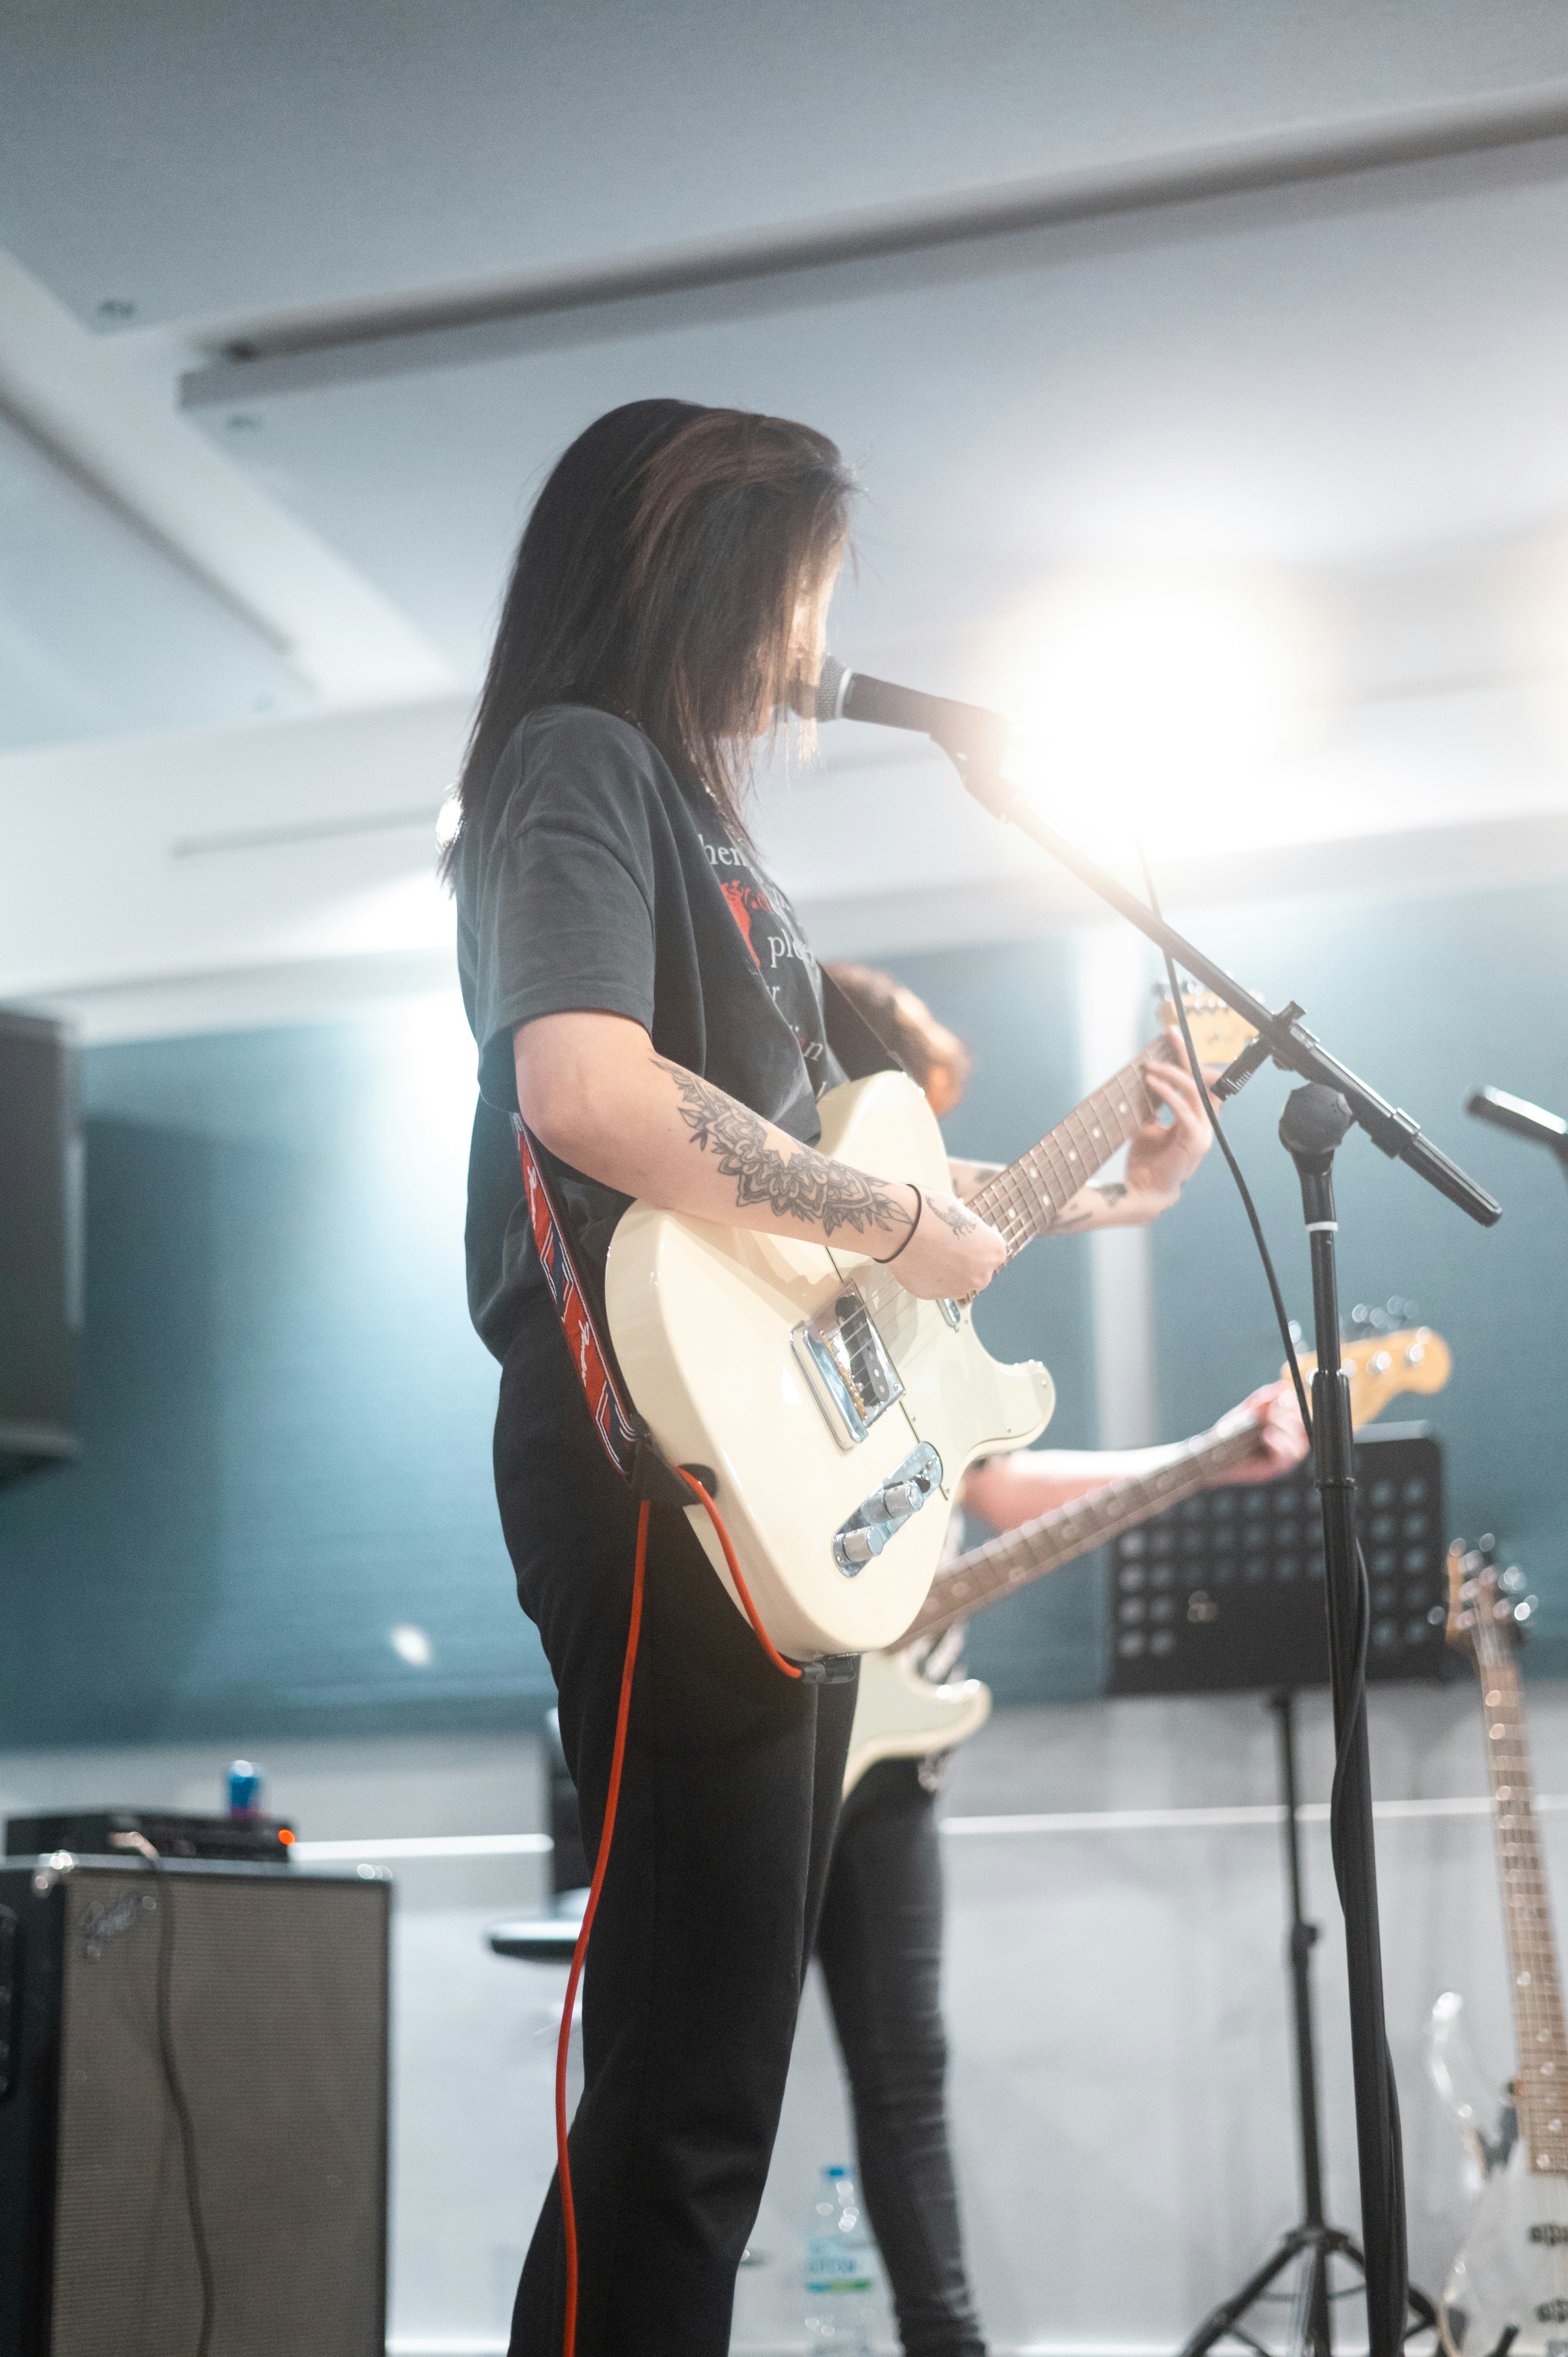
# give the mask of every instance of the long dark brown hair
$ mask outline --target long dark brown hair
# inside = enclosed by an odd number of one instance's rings
[[[785,694],[796,607],[826,581],[844,545],[854,483],[834,444],[811,428],[779,418],[668,400],[630,403],[598,418],[563,454],[542,490],[521,538],[456,792],[460,827],[443,856],[442,874],[450,876],[465,832],[479,825],[498,759],[528,713],[554,702],[584,703],[620,714],[645,730],[684,785],[711,793],[726,820],[744,837],[743,797],[757,717]]]

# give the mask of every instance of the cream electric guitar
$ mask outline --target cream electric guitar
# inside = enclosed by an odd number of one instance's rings
[[[1222,1482],[1257,1455],[1260,1444],[1253,1420],[1238,1410],[1155,1471],[1094,1491],[967,1553],[941,1570],[899,1651],[869,1654],[863,1660],[844,1783],[844,1796],[878,1760],[928,1756],[967,1739],[990,1716],[992,1695],[973,1677],[934,1684],[922,1673],[918,1641],[935,1639],[960,1620],[1030,1584],[1205,1487]],[[1404,1393],[1434,1394],[1448,1382],[1453,1361],[1446,1342],[1428,1329],[1417,1329],[1379,1337],[1346,1348],[1342,1362],[1349,1378],[1353,1422],[1359,1426],[1373,1420],[1392,1399]],[[1316,1360],[1302,1355],[1303,1373],[1309,1376]]]
[[[717,1501],[745,1578],[772,1641],[798,1659],[879,1649],[909,1629],[936,1573],[949,1512],[965,1468],[976,1456],[1026,1445],[1043,1430],[1055,1406],[1051,1376],[1038,1362],[1002,1366],[978,1340],[967,1304],[918,1300],[865,1253],[741,1231],[665,1212],[639,1200],[620,1219],[608,1253],[605,1292],[611,1340],[633,1400],[669,1460],[716,1470]],[[1034,1147],[972,1193],[971,1207],[1002,1233],[1012,1254],[1050,1226],[1065,1204],[1159,1108],[1142,1081],[1147,1060],[1166,1051],[1163,1039],[1125,1067]],[[921,1092],[902,1073],[885,1073],[828,1092],[820,1102],[822,1151],[862,1170],[945,1192],[951,1184],[945,1145]],[[1206,1015],[1210,1050],[1228,1060],[1253,1035],[1233,1017],[1227,1035]],[[739,1609],[718,1542],[701,1507],[690,1509],[693,1528]]]
[[[1449,1641],[1472,1654],[1480,1681],[1487,1759],[1511,1975],[1518,2073],[1499,2115],[1489,2103],[1463,2035],[1460,1997],[1449,1992],[1436,2001],[1429,2029],[1428,2064],[1434,2083],[1484,2176],[1480,2203],[1438,2301],[1441,2339],[1451,2357],[1483,2357],[1510,2344],[1514,2357],[1550,2357],[1568,2347],[1568,2046],[1548,1892],[1539,1839],[1517,1659],[1520,1632],[1534,1606],[1517,1570],[1498,1571],[1489,1555],[1456,1544],[1449,1550]]]

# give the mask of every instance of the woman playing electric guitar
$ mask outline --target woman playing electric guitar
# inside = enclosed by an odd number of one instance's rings
[[[801,425],[662,400],[615,410],[580,436],[546,481],[522,537],[459,787],[461,823],[446,863],[456,889],[460,977],[480,1057],[467,1230],[470,1311],[502,1369],[494,1455],[500,1517],[524,1609],[536,1622],[559,1690],[560,1728],[593,1852],[606,1817],[642,1527],[647,1569],[616,1835],[588,1954],[584,2003],[585,2086],[569,2142],[575,2239],[553,2186],[523,2266],[510,2347],[533,2357],[562,2348],[576,2249],[576,2357],[719,2357],[727,2349],[735,2270],[761,2196],[836,1823],[855,1686],[793,1677],[769,1660],[723,1590],[678,1503],[641,1508],[623,1470],[594,1335],[609,1238],[631,1199],[713,1223],[872,1252],[919,1298],[961,1298],[984,1288],[1007,1247],[956,1198],[865,1173],[817,1152],[819,1094],[886,1065],[886,1050],[822,977],[788,901],[759,866],[743,815],[749,752],[798,678],[815,678],[854,485],[833,445]],[[1173,1070],[1157,1083],[1190,1147],[1202,1125],[1189,1082]],[[1125,1216],[1095,1195],[1087,1220]]]

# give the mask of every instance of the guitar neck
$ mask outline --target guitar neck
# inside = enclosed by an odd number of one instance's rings
[[[1154,1117],[1159,1109],[1143,1082],[1148,1058],[1162,1051],[1157,1042],[1118,1072],[1026,1154],[988,1180],[968,1200],[969,1207],[1001,1233],[1012,1254],[1055,1224],[1069,1202],[1139,1127]]]
[[[1517,2098],[1520,2126],[1532,2171],[1568,2176],[1568,2051],[1554,1936],[1539,1837],[1517,1657],[1484,1607],[1477,1611],[1476,1654],[1482,1689],[1487,1760],[1493,1800],[1498,1867],[1510,1962],[1518,2061]]]
[[[1158,1469],[1093,1491],[964,1554],[940,1575],[919,1615],[899,1641],[900,1645],[940,1632],[975,1610],[1021,1588],[1240,1468],[1257,1452],[1256,1430],[1250,1426],[1241,1431],[1200,1437]]]

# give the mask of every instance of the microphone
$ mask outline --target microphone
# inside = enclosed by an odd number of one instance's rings
[[[1568,1121],[1498,1089],[1488,1087],[1474,1092],[1466,1101],[1466,1113],[1503,1130],[1549,1146],[1568,1170]]]
[[[1007,716],[983,707],[899,686],[846,668],[830,654],[824,656],[819,680],[797,682],[790,690],[789,704],[798,716],[822,723],[844,718],[928,735],[950,755],[999,761],[1015,732]]]

